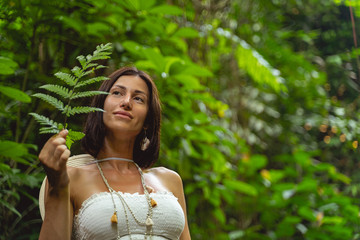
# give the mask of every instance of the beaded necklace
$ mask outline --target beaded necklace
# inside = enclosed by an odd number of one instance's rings
[[[116,224],[117,232],[117,239],[120,239],[120,235],[119,228],[117,223],[118,215],[114,199],[113,194],[116,194],[119,198],[122,204],[124,211],[128,233],[130,240],[132,240],[129,222],[127,208],[137,224],[141,226],[146,226],[146,230],[144,235],[144,239],[152,238],[153,222],[152,218],[153,212],[153,208],[158,204],[150,196],[145,184],[143,173],[141,169],[133,160],[121,158],[107,158],[105,159],[95,160],[101,176],[110,193],[114,208],[114,213],[111,218],[112,223]],[[106,160],[111,160],[109,159],[115,160],[126,161],[134,163],[140,173],[142,186],[143,188],[145,197],[148,204],[148,210],[145,222],[141,222],[135,215],[127,203],[122,195],[111,187],[106,179],[99,163]]]

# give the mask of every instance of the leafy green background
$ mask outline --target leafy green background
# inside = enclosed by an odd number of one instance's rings
[[[37,154],[49,136],[38,135],[38,126],[28,113],[33,112],[55,118],[59,117],[53,107],[29,96],[40,91],[40,85],[57,83],[54,73],[77,65],[76,56],[90,54],[98,44],[111,42],[114,47],[112,58],[100,63],[110,68],[96,71],[96,76],[103,76],[123,65],[134,65],[149,72],[154,78],[159,89],[163,106],[162,143],[159,164],[176,170],[183,178],[187,202],[189,226],[193,239],[268,239],[295,240],[360,239],[359,205],[360,185],[358,140],[360,132],[359,118],[360,90],[358,50],[353,40],[350,5],[353,9],[355,26],[359,26],[360,1],[322,0],[244,0],[240,1],[232,0],[100,0],[55,1],[39,0],[0,0],[0,239],[37,239],[41,223],[38,208],[38,193],[44,173],[37,159]],[[73,130],[81,130],[85,116],[70,120]],[[80,146],[72,146],[72,154],[81,153]],[[79,100],[79,104],[88,104],[89,99]]]

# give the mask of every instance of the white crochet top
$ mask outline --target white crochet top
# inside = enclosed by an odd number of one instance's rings
[[[110,219],[114,211],[113,203],[109,192],[101,192],[92,196],[84,201],[78,213],[74,219],[72,237],[73,240],[109,240],[117,238],[117,231],[115,223],[111,223]],[[175,196],[169,192],[156,192],[149,195],[157,202],[157,206],[153,208],[153,216],[152,218],[154,223],[153,227],[152,240],[179,239],[185,224],[185,220],[183,211]],[[140,194],[121,193],[127,203],[138,220],[145,222],[146,216],[148,209],[148,204],[144,195]],[[127,225],[123,207],[118,195],[113,194],[118,214],[118,224],[121,240],[129,239]],[[146,231],[146,227],[137,224],[128,209],[126,209],[132,239],[144,239],[144,235]]]

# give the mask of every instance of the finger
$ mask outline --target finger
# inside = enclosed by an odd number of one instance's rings
[[[66,165],[67,161],[70,156],[71,153],[69,149],[67,149],[61,154],[59,162],[59,166],[60,168],[64,168]]]
[[[55,150],[54,153],[54,159],[56,162],[60,160],[62,154],[67,150],[68,150],[66,146],[64,145],[58,145]]]
[[[67,129],[62,129],[64,130],[60,131],[59,136],[65,139],[66,139],[66,137],[68,134],[69,133]]]
[[[65,145],[66,141],[67,140],[59,136],[52,140],[52,143],[54,146],[55,147],[59,145]]]

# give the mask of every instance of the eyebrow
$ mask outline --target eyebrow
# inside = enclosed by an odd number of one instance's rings
[[[124,86],[120,85],[115,85],[111,88],[117,88],[115,87],[120,88],[124,90],[126,90],[128,89]],[[135,90],[135,93],[140,94],[144,94],[146,96],[148,95],[143,91],[139,90]]]

